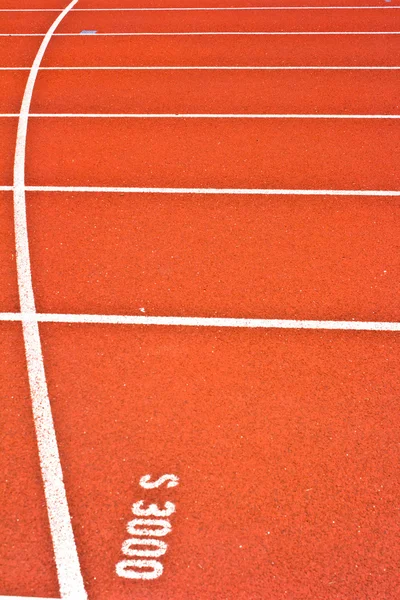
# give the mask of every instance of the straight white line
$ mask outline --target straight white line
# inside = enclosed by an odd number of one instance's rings
[[[40,597],[14,596],[6,596],[0,595],[0,600],[62,600],[58,598],[46,598]]]
[[[179,118],[200,119],[400,119],[400,115],[394,114],[378,114],[374,115],[364,114],[298,114],[249,114],[245,113],[227,114],[223,113],[219,114],[199,113],[30,113],[28,117],[41,118],[114,118],[159,119],[165,118],[170,119],[181,119]],[[18,117],[19,113],[0,113],[0,118]]]
[[[77,314],[36,313],[22,314],[18,313],[0,313],[0,321],[29,321],[33,322],[102,324],[133,325],[181,326],[200,327],[223,327],[277,329],[319,329],[342,330],[373,331],[400,331],[400,323],[394,322],[315,320],[262,319],[245,318],[191,317],[161,316],[137,316],[115,315]]]
[[[30,113],[28,117],[41,118],[114,118],[159,119],[163,118],[172,119],[185,118],[196,119],[194,118],[205,119],[399,119],[400,115],[381,114],[376,115],[358,114],[251,114],[241,113],[233,114],[181,113],[170,113],[114,113],[110,114],[106,113]],[[17,118],[19,113],[0,113],[0,118]]]
[[[386,5],[384,6],[297,6],[287,6],[251,7],[190,7],[152,8],[148,7],[132,8],[77,8],[72,10],[72,12],[99,12],[103,11],[107,12],[114,11],[120,12],[131,11],[136,12],[143,11],[150,12],[173,11],[243,11],[288,10],[374,10],[378,9],[380,10],[400,8],[399,6],[392,6]],[[54,8],[38,8],[34,9],[0,9],[0,12],[58,12],[63,10]]]
[[[41,67],[39,71],[57,71],[65,70],[80,71],[93,70],[116,71],[121,70],[144,71],[148,70],[152,71],[165,70],[231,70],[235,71],[246,70],[264,70],[269,71],[302,70],[395,70],[400,70],[400,66],[85,66],[81,67],[77,66],[69,66],[67,67],[57,66],[51,67]],[[0,67],[0,71],[29,71],[30,67]]]
[[[38,324],[36,320],[28,318],[36,314],[30,262],[29,241],[26,213],[25,182],[25,160],[28,119],[32,95],[40,64],[47,47],[56,28],[78,0],[73,0],[59,15],[49,29],[42,42],[32,65],[24,92],[18,124],[14,164],[14,214],[18,286],[22,318],[23,333],[33,413],[42,476],[52,539],[61,597],[72,600],[87,600],[81,573],[67,501],[48,391]]]
[[[87,37],[94,38],[108,36],[114,37],[119,36],[220,36],[228,35],[245,36],[279,36],[298,35],[302,36],[311,35],[400,35],[400,31],[364,31],[360,32],[350,31],[331,31],[327,32],[319,31],[303,31],[267,32],[249,31],[245,32],[241,31],[227,31],[199,32],[115,32],[97,33]],[[40,33],[1,33],[0,37],[42,37],[46,34]],[[62,33],[54,34],[54,37],[77,37],[75,36],[86,37],[81,33]]]
[[[17,596],[6,596],[0,595],[0,600],[60,600],[62,599],[37,597]]]
[[[13,186],[0,186],[0,191],[13,191]]]
[[[61,192],[68,192],[77,193],[81,192],[110,193],[130,193],[195,194],[258,195],[291,195],[344,196],[400,196],[400,191],[394,190],[335,190],[305,189],[271,189],[241,188],[178,188],[134,187],[115,187],[95,186],[91,187],[85,186],[26,186],[26,191]]]

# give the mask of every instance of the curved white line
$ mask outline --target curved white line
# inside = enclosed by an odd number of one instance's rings
[[[44,366],[39,329],[37,321],[32,321],[27,317],[36,315],[35,301],[32,283],[26,211],[25,186],[25,162],[27,127],[32,94],[41,61],[52,36],[57,26],[78,0],[73,0],[57,18],[44,37],[30,70],[22,102],[18,125],[14,164],[14,218],[18,283],[21,311],[27,318],[22,320],[23,332],[33,413],[43,482],[61,596],[72,600],[86,600],[87,596],[85,590],[72,528],[51,409]]]

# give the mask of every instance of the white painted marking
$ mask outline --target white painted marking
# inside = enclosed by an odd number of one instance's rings
[[[165,554],[167,550],[168,546],[164,541],[156,539],[151,539],[131,538],[124,541],[121,549],[122,553],[127,556],[137,556],[157,558]],[[137,546],[152,546],[156,548],[155,550],[151,550],[147,549],[143,550],[137,549]]]
[[[28,321],[54,323],[86,324],[156,326],[221,327],[244,328],[279,329],[300,329],[366,331],[400,331],[400,322],[350,321],[328,320],[299,320],[277,319],[259,319],[206,317],[146,316],[74,314],[40,313],[23,314],[19,313],[0,313],[0,322]]]
[[[396,190],[344,190],[294,189],[278,189],[214,188],[158,188],[136,187],[107,187],[57,186],[26,186],[25,190],[36,192],[89,193],[92,192],[99,193],[103,192],[108,193],[131,193],[196,194],[259,195],[308,195],[349,196],[400,196],[400,191]],[[14,186],[0,186],[0,191],[12,191]]]
[[[246,32],[240,31],[212,31],[208,32],[112,32],[96,33],[95,37],[108,36],[114,37],[119,36],[217,36],[221,35],[240,36],[283,36],[294,35],[298,36],[315,35],[321,36],[326,35],[400,35],[400,31],[364,31],[360,32],[352,31],[327,31],[329,32],[315,31],[300,32],[294,31],[266,32],[250,31]],[[46,34],[38,33],[1,33],[0,37],[42,37]],[[54,37],[72,37],[81,36],[80,32],[75,33],[62,33],[54,34]]]
[[[228,114],[222,113],[218,114],[200,113],[101,113],[30,113],[28,117],[39,118],[135,118],[139,119],[164,118],[174,119],[181,118],[188,118],[193,119],[197,118],[210,119],[399,119],[400,115],[396,114],[378,114],[374,115],[366,114],[298,114],[294,113],[290,114],[248,114],[244,113]],[[5,118],[18,117],[19,113],[0,113],[0,118]]]
[[[149,7],[131,8],[79,8],[73,9],[73,12],[120,12],[131,11],[135,12],[142,11],[150,12],[173,11],[243,11],[288,10],[368,10],[394,8],[400,8],[400,6],[393,6],[389,7],[383,6],[298,6],[281,6],[259,7],[254,6],[252,7],[177,7],[153,8]],[[58,12],[63,9],[42,8],[44,9],[37,8],[35,9],[0,9],[0,12]],[[386,2],[391,0],[385,0]]]
[[[163,572],[163,566],[158,560],[122,560],[116,566],[116,572],[119,577],[130,579],[144,579],[146,580],[155,579],[161,576]],[[134,570],[137,569],[141,569],[145,568],[152,569],[151,571],[146,571]]]
[[[166,487],[169,488],[177,486],[179,483],[179,477],[173,474],[166,474],[160,477],[154,482],[151,481],[151,475],[147,474],[147,475],[142,476],[139,482],[140,486],[146,489],[153,489],[158,488],[165,483],[168,482]]]
[[[153,536],[158,537],[163,537],[167,535],[172,529],[171,525],[169,521],[165,519],[152,519],[136,518],[128,522],[127,530],[130,535],[136,536],[144,536],[149,537]],[[147,528],[148,525],[154,526],[157,528]]]
[[[61,597],[73,600],[85,600],[87,596],[84,587],[70,518],[47,386],[38,324],[37,320],[25,318],[36,314],[35,302],[32,282],[26,212],[25,185],[25,160],[28,119],[32,95],[40,63],[53,34],[58,25],[78,0],[73,0],[59,15],[47,32],[40,46],[30,70],[23,97],[18,125],[14,164],[14,213],[18,285],[22,317],[22,324],[32,405],[42,475]]]
[[[93,70],[116,71],[123,70],[134,71],[183,70],[231,70],[235,71],[248,70],[284,71],[287,70],[376,70],[400,70],[400,66],[90,66],[78,67],[74,66],[64,67],[41,67],[40,71],[60,71],[64,70],[79,71]],[[23,71],[30,70],[28,67],[0,67],[0,71]]]
[[[92,192],[99,193],[103,192],[116,193],[136,193],[189,194],[217,194],[238,195],[242,194],[247,195],[308,195],[349,196],[400,196],[400,191],[396,190],[337,190],[327,189],[323,190],[317,189],[277,189],[237,188],[161,188],[139,187],[105,187],[95,186],[91,187],[85,186],[26,186],[26,191],[63,192]]]
[[[62,600],[58,598],[48,598],[40,597],[14,596],[8,596],[0,595],[0,600]]]
[[[152,516],[161,517],[168,517],[175,512],[176,508],[174,503],[167,501],[164,506],[164,509],[159,509],[156,504],[150,504],[148,508],[146,509],[143,508],[144,502],[143,500],[137,502],[132,505],[132,511],[135,516],[144,517]],[[171,485],[168,487],[172,487]]]

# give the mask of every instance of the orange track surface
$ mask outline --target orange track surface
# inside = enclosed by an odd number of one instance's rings
[[[27,185],[85,185],[175,187],[225,187],[347,189],[396,189],[398,184],[398,154],[400,143],[396,122],[383,120],[365,122],[356,120],[336,121],[333,129],[331,120],[259,120],[245,119],[225,120],[195,119],[120,119],[116,120],[51,118],[34,120],[30,123],[27,154]]]
[[[1,502],[0,589],[1,594],[57,597],[59,594],[41,477],[31,410],[31,402],[27,377],[21,328],[19,324],[0,323],[0,392],[2,404],[2,430],[0,438],[0,470],[1,474],[0,491]],[[1,310],[10,310],[11,306],[2,299]],[[0,270],[1,282],[7,283]]]
[[[147,314],[161,315],[242,317],[264,318],[400,320],[398,303],[400,272],[398,249],[400,206],[399,199],[288,197],[208,196],[173,195],[151,196],[143,194],[48,194],[29,193],[28,205],[36,298],[39,312],[80,313],[83,305],[86,313],[140,314],[139,308],[145,308]]]
[[[79,33],[87,28],[99,32],[123,32],[226,31],[385,31],[400,30],[400,11],[394,15],[388,11],[316,11],[305,11],[300,20],[297,11],[277,11],[244,11],[240,13],[240,23],[237,11],[218,11],[134,12],[73,12],[58,28],[57,33]],[[0,33],[45,33],[55,18],[54,12],[34,12],[30,14],[16,12],[3,15],[0,24]]]
[[[43,66],[83,66],[98,65],[102,66],[191,65],[282,66],[304,65],[363,66],[380,65],[393,66],[398,65],[398,36],[351,36],[319,36],[283,36],[183,36],[105,37],[94,36],[58,37],[53,39],[43,60]]]
[[[40,324],[45,369],[78,555],[89,600],[396,600],[400,595],[397,566],[400,553],[398,528],[399,333],[67,324]],[[27,212],[33,284],[38,312],[381,321],[399,321],[399,197],[275,196],[48,192],[27,192]],[[26,165],[27,185],[112,186],[398,190],[399,120],[104,119],[31,118],[28,129]],[[398,71],[87,71],[39,71],[32,102],[32,112],[301,113],[398,113]],[[3,427],[0,443],[0,595],[60,597],[33,423],[21,323],[0,322],[0,387]],[[55,37],[51,41],[42,66],[326,65],[399,66],[398,36],[341,36]],[[58,31],[208,30],[283,29],[398,30],[399,11],[315,11],[203,12],[72,12]],[[122,579],[115,572],[135,501],[163,505],[167,501],[176,503],[161,578],[148,581]],[[18,312],[12,192],[0,192],[0,312]],[[0,37],[0,67],[31,67],[42,37]],[[0,186],[12,186],[17,117],[0,119]],[[29,71],[0,71],[0,112],[18,112]],[[0,13],[0,31],[45,31],[58,13]],[[80,0],[78,7],[143,6],[199,6],[194,0]],[[141,476],[173,473],[181,478],[178,487],[146,490],[138,486]],[[263,5],[260,0],[204,0],[202,6]],[[64,0],[20,0],[18,8],[60,7]],[[273,5],[327,5],[329,0],[276,0]],[[0,0],[0,8],[16,7],[15,0]],[[336,7],[356,4],[350,0],[335,0]],[[375,0],[363,0],[363,5],[384,5]]]
[[[135,595],[147,599],[273,599],[286,596],[295,599],[369,597],[379,599],[396,598],[396,524],[398,515],[395,509],[396,434],[393,423],[399,391],[398,368],[399,344],[398,336],[354,333],[206,331],[112,327],[47,325],[42,327],[45,357],[63,463],[68,466],[65,477],[89,594],[98,600],[130,599]],[[167,500],[176,502],[163,578],[145,583],[118,579],[114,573],[114,564],[123,557],[120,550],[131,514],[130,505],[141,499],[163,503]],[[137,480],[146,473],[180,473],[180,487],[142,492]]]
[[[13,218],[12,195],[10,192],[0,192],[0,279],[1,283],[0,288],[0,312],[17,311],[19,306],[16,275],[15,254],[15,244],[13,226]]]
[[[92,29],[100,32],[121,32],[204,31],[208,32],[213,31],[395,31],[400,29],[400,10],[395,15],[389,11],[353,11],[316,11],[305,11],[300,20],[297,11],[242,11],[238,19],[238,11],[214,11],[136,12],[75,12],[59,27],[59,33],[66,32],[79,32],[85,29]]]
[[[70,113],[178,113],[266,113],[387,114],[396,114],[400,92],[399,71],[212,71],[41,71],[37,81],[31,112]],[[16,91],[12,97],[5,97],[3,110],[18,111],[20,101],[17,95],[26,78],[24,72],[7,73],[7,79]],[[69,89],[69,94],[60,94],[59,89]],[[0,71],[0,83],[4,77]]]
[[[0,185],[12,185],[13,158],[13,152],[10,150],[15,142],[17,127],[17,120],[14,118],[1,118],[0,121]]]

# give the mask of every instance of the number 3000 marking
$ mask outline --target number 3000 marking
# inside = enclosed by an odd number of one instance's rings
[[[118,576],[128,579],[141,579],[148,580],[155,579],[161,576],[163,572],[163,566],[161,562],[153,559],[163,556],[166,552],[168,547],[166,542],[158,539],[167,535],[172,529],[170,521],[165,518],[171,516],[176,510],[175,504],[168,501],[164,503],[164,508],[160,508],[155,504],[151,504],[146,508],[142,499],[132,505],[132,511],[135,517],[140,517],[132,520],[127,524],[127,531],[132,537],[124,541],[121,549],[123,554],[128,557],[143,557],[147,558],[121,560],[116,566],[116,572]],[[155,481],[151,482],[151,475],[145,475],[139,481],[140,486],[146,489],[160,488],[165,483],[167,488],[174,487],[179,484],[179,478],[172,474],[165,474]],[[162,518],[144,518],[142,517],[164,517]],[[145,560],[149,558],[153,560]]]

